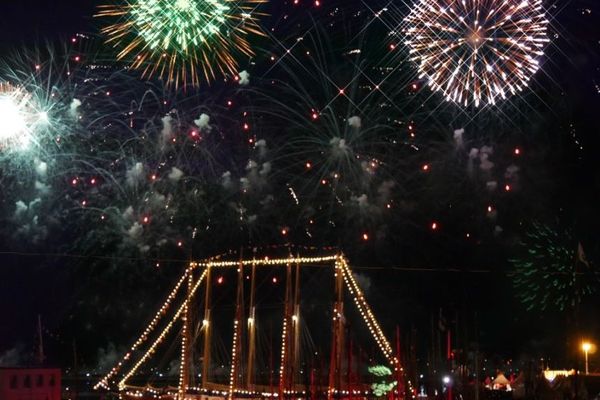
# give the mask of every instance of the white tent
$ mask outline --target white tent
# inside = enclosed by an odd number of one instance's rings
[[[503,390],[509,387],[510,383],[509,381],[501,371],[497,376],[492,382],[491,385],[493,389],[498,390]]]

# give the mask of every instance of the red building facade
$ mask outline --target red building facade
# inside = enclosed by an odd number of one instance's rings
[[[0,368],[0,400],[61,400],[61,373],[60,369],[35,368]]]

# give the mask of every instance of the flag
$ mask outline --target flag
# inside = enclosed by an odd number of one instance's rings
[[[442,309],[440,308],[439,312],[438,327],[440,331],[446,331],[447,327],[447,323],[446,319],[443,315]]]
[[[589,264],[585,256],[585,254],[581,242],[578,243],[577,256],[577,260],[582,263],[588,267],[589,267]]]

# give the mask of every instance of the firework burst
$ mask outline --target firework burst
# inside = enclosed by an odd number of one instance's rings
[[[96,16],[116,19],[115,23],[106,27],[102,31],[107,37],[107,43],[118,49],[117,58],[131,63],[132,68],[142,70],[145,77],[156,76],[176,85],[190,83],[196,87],[201,81],[211,82],[217,75],[236,74],[238,65],[233,53],[252,56],[253,52],[247,38],[250,33],[262,34],[257,22],[256,7],[266,0],[135,0],[124,4],[101,6]]]
[[[40,126],[48,121],[48,113],[35,104],[30,93],[25,88],[16,86],[9,83],[4,83],[0,82],[0,119],[2,123],[0,130],[0,149],[23,149],[27,147],[31,140],[32,133]]]
[[[9,164],[17,170],[22,170],[23,165],[36,158],[45,157],[57,151],[61,140],[75,132],[74,121],[76,101],[74,103],[75,89],[72,79],[85,75],[85,71],[80,70],[75,58],[70,56],[71,51],[65,48],[57,48],[46,46],[29,50],[23,49],[8,55],[0,61],[0,163],[3,167]]]
[[[447,100],[464,105],[496,104],[498,99],[504,99],[524,89],[539,68],[539,61],[545,45],[549,40],[547,34],[548,21],[541,0],[419,0],[405,21],[407,25],[405,33],[412,60],[418,63],[419,77],[428,81],[432,89],[442,93]]]
[[[531,231],[527,232],[520,244],[521,248],[520,256],[510,260],[515,267],[513,284],[519,299],[528,310],[542,310],[557,309],[561,311],[574,308],[595,291],[598,283],[598,274],[592,263],[586,262],[581,243],[576,243],[568,232],[560,233],[545,225],[534,223]]]

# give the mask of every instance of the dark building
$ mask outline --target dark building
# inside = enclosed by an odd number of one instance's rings
[[[61,400],[61,373],[60,369],[39,368],[0,368],[0,399],[5,400]]]

